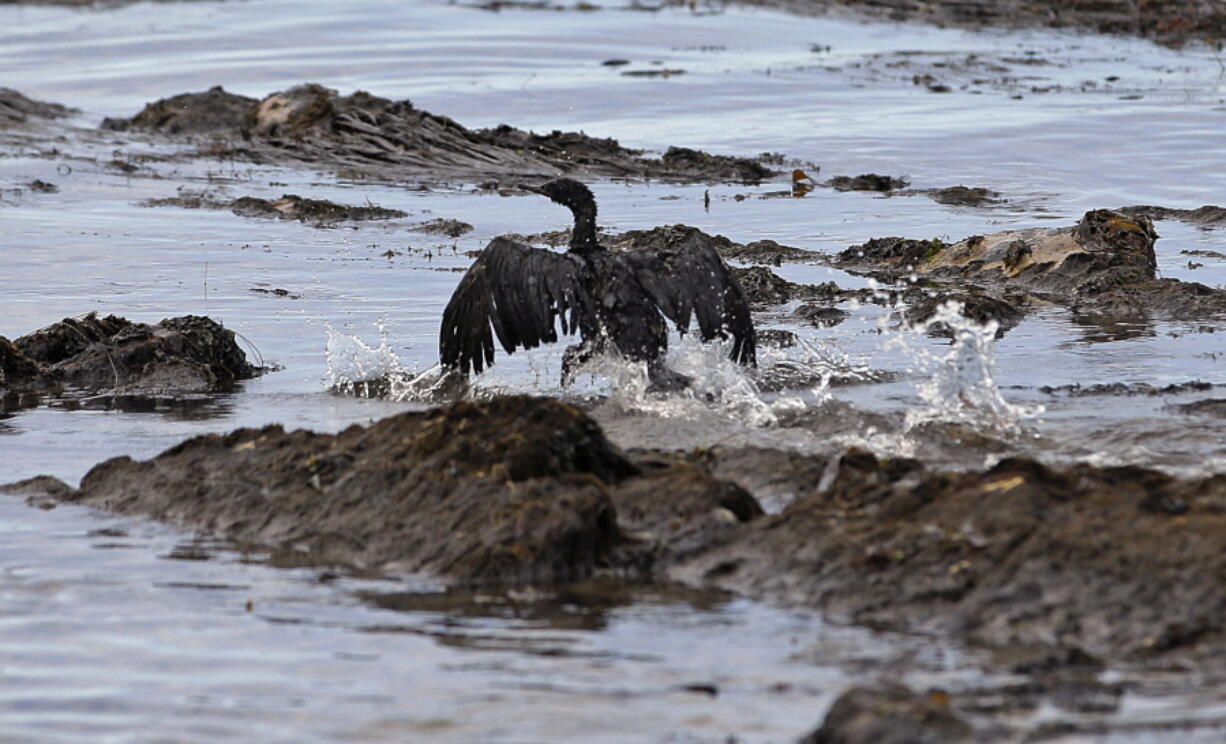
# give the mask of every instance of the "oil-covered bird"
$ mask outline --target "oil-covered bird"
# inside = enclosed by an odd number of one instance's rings
[[[666,317],[684,334],[695,319],[703,341],[732,336],[731,359],[748,366],[756,366],[756,335],[744,291],[711,244],[696,233],[675,246],[659,250],[609,251],[596,240],[596,201],[588,188],[575,180],[560,178],[538,187],[522,186],[571,209],[575,221],[568,252],[562,253],[528,247],[501,235],[492,240],[464,275],[444,311],[440,335],[441,366],[463,374],[479,373],[494,361],[494,333],[507,353],[557,341],[557,326],[566,334],[579,334],[582,343],[568,348],[563,355],[563,385],[568,385],[581,364],[612,346],[627,360],[646,363],[652,390],[676,390],[689,384],[689,378],[664,366],[668,338]]]

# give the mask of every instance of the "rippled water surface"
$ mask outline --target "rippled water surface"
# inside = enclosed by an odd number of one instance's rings
[[[908,177],[914,187],[984,186],[1009,200],[991,210],[943,206],[925,198],[817,190],[803,198],[761,198],[787,185],[593,183],[605,228],[621,230],[682,222],[744,242],[766,238],[824,253],[882,235],[956,238],[1014,227],[1072,224],[1086,209],[1141,204],[1189,208],[1226,200],[1226,82],[1219,57],[1206,50],[1169,51],[1139,41],[1038,32],[973,32],[784,15],[755,9],[641,11],[611,1],[596,11],[486,11],[444,2],[315,3],[251,0],[69,9],[0,5],[0,85],[82,109],[70,125],[93,128],[105,116],[130,116],[151,100],[215,85],[256,97],[306,81],[403,99],[472,127],[504,123],[539,131],[578,129],[658,152],[674,144],[741,156],[774,151],[821,167],[820,177],[874,172]],[[295,570],[151,525],[64,507],[47,512],[0,500],[0,740],[14,740],[169,740],[725,741],[790,741],[813,725],[843,686],[895,665],[927,681],[969,685],[977,677],[960,653],[928,641],[834,628],[809,615],[671,588],[587,587],[559,597],[421,595],[422,584]],[[564,228],[568,215],[540,199],[482,194],[463,181],[420,190],[387,183],[353,183],[323,173],[204,161],[131,176],[100,164],[141,146],[92,132],[71,145],[97,161],[36,157],[34,151],[1,159],[0,335],[14,336],[92,309],[146,322],[190,312],[218,317],[278,369],[235,392],[152,413],[109,410],[105,400],[54,401],[0,420],[0,483],[47,472],[74,483],[97,461],[117,454],[148,457],[190,435],[270,422],[332,431],[415,405],[331,395],[333,376],[390,360],[412,371],[434,364],[439,314],[471,252],[499,233]],[[801,352],[766,353],[767,366],[791,362],[891,372],[891,382],[751,395],[719,405],[614,399],[594,411],[614,440],[626,446],[686,447],[746,442],[832,452],[850,443],[965,468],[1017,451],[1054,461],[1132,462],[1188,473],[1216,472],[1226,464],[1225,421],[1176,413],[1170,406],[1221,393],[1103,399],[1048,395],[1043,386],[1226,380],[1217,324],[1157,322],[1103,329],[1058,308],[1037,311],[998,342],[951,349],[948,341],[901,331],[873,305],[831,330],[798,325],[783,307],[759,318],[760,325],[795,330],[807,344]],[[284,193],[405,209],[407,219],[326,230],[211,211],[137,206],[183,187],[270,198]],[[1161,274],[1217,286],[1226,281],[1226,259],[1188,257],[1181,250],[1226,251],[1223,232],[1159,222]],[[558,394],[559,348],[502,359],[482,387]],[[950,448],[916,432],[924,421],[969,426],[999,442],[987,450]],[[864,286],[864,280],[815,265],[780,267],[792,280]],[[476,229],[456,241],[409,230],[430,217],[461,218]],[[682,344],[673,361],[715,371],[704,384],[726,387],[729,373],[709,354]],[[1186,717],[1185,707],[1128,705],[1121,715]],[[667,79],[621,76],[621,70],[684,69]],[[58,185],[55,195],[20,190],[35,177]],[[936,94],[914,79],[930,72],[952,90]]]

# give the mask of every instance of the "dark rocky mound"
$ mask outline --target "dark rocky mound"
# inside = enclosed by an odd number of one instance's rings
[[[772,328],[757,328],[757,340],[760,346],[782,349],[794,347],[798,343],[798,338],[797,334],[789,330]]]
[[[1024,294],[1032,294],[1044,302],[1064,304],[1082,316],[1119,319],[1158,316],[1174,319],[1196,319],[1226,314],[1226,290],[1174,279],[1157,278],[1155,244],[1158,236],[1148,217],[1131,217],[1113,210],[1091,210],[1074,227],[1057,229],[1036,228],[973,236],[951,244],[938,239],[877,238],[842,251],[834,261],[840,268],[894,282],[903,281],[914,275],[1014,304]]]
[[[1146,218],[1152,220],[1178,220],[1204,227],[1213,227],[1226,224],[1226,208],[1213,205],[1206,205],[1193,209],[1181,209],[1147,205],[1138,205],[1120,208],[1119,212],[1134,218]]]
[[[774,450],[717,448],[686,455],[645,452],[629,457],[615,448],[583,411],[555,400],[512,397],[403,414],[331,435],[269,427],[193,438],[144,463],[121,457],[94,467],[77,490],[39,480],[10,488],[142,515],[298,556],[298,563],[430,572],[457,582],[512,583],[574,579],[600,572],[660,576],[823,609],[835,617],[880,628],[934,632],[1017,656],[1199,663],[1220,659],[1226,640],[1219,619],[1226,597],[1226,475],[1184,480],[1143,468],[1078,466],[1060,470],[1012,457],[983,472],[931,472],[914,459],[881,460],[855,449],[830,460]],[[796,495],[779,514],[764,517],[756,501],[735,482]]]
[[[549,399],[510,397],[394,416],[366,428],[355,426],[335,435],[283,430],[279,425],[193,438],[144,463],[118,457],[93,468],[76,491],[45,479],[13,486],[10,491],[28,494],[39,488],[53,498],[88,504],[119,513],[142,515],[284,553],[300,564],[352,566],[402,572],[426,572],[463,583],[553,582],[582,578],[604,569],[627,573],[648,570],[663,557],[685,554],[763,513],[753,498],[736,486],[713,479],[695,466],[656,457],[633,462],[608,442],[597,425],[578,408]]]
[[[830,302],[843,299],[843,291],[831,281],[820,285],[804,285],[784,279],[762,265],[745,268],[730,267],[733,274],[742,287],[751,305],[760,308],[781,304],[794,299],[815,299]]]
[[[456,219],[440,218],[434,218],[414,227],[414,231],[454,238],[461,237],[474,229],[473,225]]]
[[[1226,399],[1218,398],[1212,398],[1175,406],[1175,409],[1182,413],[1190,415],[1200,415],[1221,418],[1226,418]]]
[[[948,694],[938,691],[922,695],[896,683],[872,688],[856,687],[842,694],[831,706],[821,726],[800,740],[800,744],[942,744],[968,741],[973,729],[950,709]]]
[[[39,365],[28,357],[22,349],[5,337],[0,336],[0,390],[20,389],[32,386],[40,377],[42,371]]]
[[[1108,395],[1133,396],[1142,395],[1149,396],[1172,395],[1190,392],[1201,392],[1211,390],[1216,386],[1212,383],[1197,380],[1180,383],[1174,383],[1159,387],[1146,383],[1103,383],[1084,386],[1076,384],[1057,386],[1042,386],[1037,390],[1050,395],[1062,394],[1073,397]]]
[[[644,230],[633,230],[607,237],[603,243],[614,250],[644,250],[659,251],[669,249],[687,240],[695,238],[709,242],[725,260],[741,261],[746,263],[777,266],[786,261],[812,261],[818,256],[814,252],[780,244],[772,240],[760,240],[745,244],[737,243],[722,235],[710,235],[697,228],[683,224],[667,225]]]
[[[1226,586],[1218,579],[1226,569],[1226,475],[1184,481],[1144,468],[1078,466],[1058,471],[1025,459],[1009,458],[985,472],[929,473],[917,460],[881,460],[854,449],[816,471],[811,457],[768,458],[775,483],[790,481],[798,498],[782,512],[745,526],[734,540],[674,568],[674,577],[756,595],[819,607],[837,617],[874,627],[945,632],[959,639],[1000,649],[1031,648],[1073,649],[1101,658],[1142,660],[1176,656],[1192,661],[1212,661],[1226,648],[1219,610],[1226,606]],[[753,459],[739,458],[736,467],[753,477]],[[733,469],[715,467],[722,477],[742,480]]]
[[[946,26],[1003,28],[1042,27],[1084,29],[1105,33],[1137,36],[1176,46],[1191,42],[1220,40],[1226,37],[1226,10],[1218,0],[1097,0],[1071,3],[1063,0],[876,0],[742,0],[748,4],[771,6],[801,13],[821,13],[852,8],[893,21],[915,20]]]
[[[32,118],[37,119],[53,119],[65,117],[76,112],[76,110],[58,104],[41,102],[29,98],[10,88],[0,87],[0,127],[10,127],[26,123]]]
[[[889,192],[904,188],[909,184],[905,179],[872,173],[853,177],[845,176],[836,176],[821,184],[839,191],[866,191]]]
[[[849,267],[863,266],[867,268],[910,270],[932,258],[948,245],[936,238],[928,240],[893,237],[871,238],[866,243],[849,247],[838,254],[836,262]]]
[[[155,325],[135,323],[113,315],[103,318],[94,313],[78,318],[68,318],[11,342],[0,336],[0,388],[15,390],[44,390],[61,388],[158,392],[200,392],[220,389],[255,375],[257,370],[249,364],[243,351],[236,345],[234,333],[207,317],[188,316],[166,319]]]
[[[1004,202],[999,193],[982,187],[968,187],[959,185],[950,187],[922,190],[920,192],[926,194],[939,203],[954,206],[962,206],[979,207],[998,204]]]
[[[807,322],[815,326],[824,328],[836,326],[845,320],[851,315],[847,311],[825,304],[817,302],[808,302],[800,306],[793,314],[794,318]]]
[[[249,125],[251,113],[258,101],[253,98],[227,92],[220,86],[216,86],[202,93],[185,93],[151,103],[131,119],[107,118],[101,124],[102,128],[117,131],[132,129],[157,132],[174,135],[193,134],[227,133],[240,131]]]
[[[231,211],[240,216],[296,220],[321,226],[343,221],[385,220],[408,216],[404,211],[373,206],[354,206],[338,204],[324,200],[311,199],[287,194],[276,200],[269,200],[253,197],[240,197],[230,205]]]
[[[494,176],[500,181],[531,177],[580,176],[608,176],[756,182],[775,174],[758,160],[711,155],[683,148],[672,148],[660,159],[645,158],[641,151],[624,148],[615,140],[557,131],[542,136],[505,125],[490,129],[470,130],[450,119],[415,108],[409,101],[392,101],[360,91],[346,97],[317,84],[304,84],[259,100],[229,93],[218,87],[202,93],[187,93],[152,103],[131,119],[107,119],[102,127],[114,130],[139,130],[171,135],[204,135],[200,154],[267,162],[294,162],[339,167],[382,176],[428,173],[438,176]]]
[[[1024,319],[1024,312],[1018,307],[1007,300],[982,293],[972,292],[951,292],[953,293],[930,295],[925,293],[921,299],[907,308],[905,315],[907,321],[913,324],[929,324],[926,330],[932,336],[953,337],[956,331],[943,321],[929,323],[943,305],[952,301],[959,304],[959,314],[982,326],[992,322],[997,322],[996,338],[1001,338]]]
[[[751,159],[710,154],[695,149],[672,146],[663,155],[660,162],[671,171],[681,174],[708,174],[713,178],[751,182],[760,181],[776,173],[756,160]]]

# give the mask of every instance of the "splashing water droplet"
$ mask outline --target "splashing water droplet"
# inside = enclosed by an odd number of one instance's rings
[[[907,412],[905,428],[909,431],[926,422],[937,421],[965,423],[1000,434],[1015,435],[1021,433],[1021,421],[1038,417],[1045,409],[1040,405],[1032,406],[1014,405],[1005,400],[994,378],[995,362],[995,338],[999,325],[994,319],[982,324],[963,315],[963,303],[952,299],[938,306],[935,313],[927,319],[904,330],[912,334],[925,333],[938,326],[952,333],[953,339],[948,351],[943,355],[934,354],[928,348],[912,349],[918,369],[931,376],[918,385],[917,391],[926,407]]]

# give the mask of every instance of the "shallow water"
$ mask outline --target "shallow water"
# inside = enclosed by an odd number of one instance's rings
[[[216,85],[255,97],[305,81],[403,98],[468,125],[580,130],[658,151],[675,144],[746,156],[771,150],[821,166],[819,178],[872,171],[906,176],[917,189],[962,184],[999,190],[1009,203],[989,210],[942,206],[926,198],[816,190],[805,198],[758,198],[787,186],[594,183],[604,226],[615,231],[683,222],[745,242],[765,238],[826,253],[881,235],[959,238],[1017,226],[1072,224],[1085,209],[1143,203],[1192,208],[1226,195],[1226,81],[1211,51],[1167,51],[1139,41],[1038,32],[983,33],[791,16],[759,10],[669,11],[484,11],[442,2],[329,4],[256,0],[86,9],[1,6],[0,80],[33,97],[81,107],[76,127],[131,114],[153,99]],[[527,603],[526,618],[501,601],[381,605],[367,594],[411,589],[281,568],[147,525],[65,508],[45,512],[1,502],[5,662],[2,736],[83,741],[141,726],[157,739],[359,739],[518,740],[607,739],[784,741],[815,724],[841,686],[915,655],[916,640],[831,628],[814,618],[737,600],[637,589],[608,609],[593,601]],[[419,191],[390,184],[348,182],[327,174],[204,161],[130,175],[100,164],[150,148],[137,139],[91,133],[63,147],[98,161],[17,155],[0,159],[0,209],[8,245],[0,264],[0,333],[11,337],[91,309],[147,322],[192,312],[221,319],[279,369],[230,393],[153,413],[107,410],[107,400],[56,401],[0,419],[0,483],[47,472],[74,483],[98,460],[117,455],[148,457],[192,434],[274,423],[332,431],[416,405],[330,395],[329,336],[386,346],[409,371],[433,365],[439,314],[471,252],[499,233],[564,228],[568,215],[542,200],[475,193],[466,182]],[[1212,391],[1160,397],[1071,397],[1042,393],[1045,384],[1226,382],[1216,324],[1160,322],[1111,329],[1082,325],[1060,308],[1036,312],[998,342],[947,365],[950,342],[900,330],[871,304],[834,329],[799,327],[782,308],[758,319],[763,326],[793,329],[811,346],[797,357],[895,373],[896,381],[748,396],[723,406],[615,398],[594,411],[614,440],[628,447],[762,443],[830,453],[851,444],[967,468],[1019,451],[1053,461],[1130,462],[1186,473],[1216,472],[1226,464],[1226,421],[1171,412],[1170,405],[1220,395]],[[330,229],[211,212],[137,206],[182,187],[269,198],[285,193],[408,210],[404,220]],[[1191,249],[1226,251],[1225,233],[1163,221],[1157,246],[1162,275],[1222,285],[1226,261],[1181,255]],[[502,358],[482,387],[558,394],[560,348]],[[965,685],[976,675],[956,651],[919,643],[943,662],[910,664],[913,672]],[[996,440],[974,449],[916,428],[924,418],[959,423]],[[863,287],[863,280],[815,265],[781,267],[788,279]],[[456,241],[409,230],[432,216],[465,219],[476,230]],[[685,69],[669,79],[622,77],[620,70]],[[936,94],[911,79],[930,72],[953,89]],[[716,361],[684,346],[676,362],[713,366]],[[59,186],[56,195],[18,190],[35,177]],[[721,689],[716,699],[676,688],[709,681]],[[184,552],[208,561],[162,559]]]

